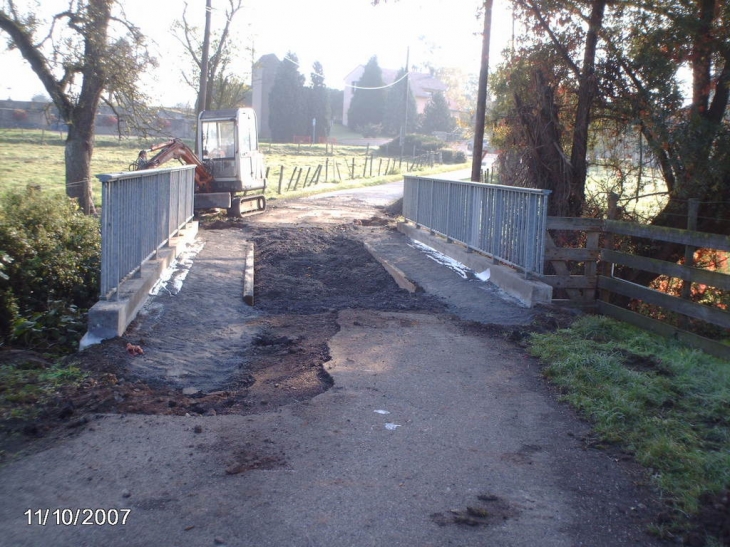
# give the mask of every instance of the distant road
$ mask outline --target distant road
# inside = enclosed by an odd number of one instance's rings
[[[350,197],[364,201],[370,205],[375,206],[386,206],[403,197],[403,180],[379,185],[339,190],[313,195],[303,199],[310,200],[333,197]],[[468,179],[471,173],[471,169],[460,169],[455,171],[437,174],[432,177],[450,180],[461,180]]]

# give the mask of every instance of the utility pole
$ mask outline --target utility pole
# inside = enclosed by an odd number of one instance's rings
[[[493,0],[484,0],[484,25],[481,64],[478,88],[478,93],[475,126],[474,137],[471,181],[475,182],[479,182],[481,178],[481,167],[483,148],[486,110],[487,90],[489,66],[489,49],[491,33],[491,24]]]
[[[212,11],[211,0],[206,0],[206,12],[204,36],[201,57],[201,66],[200,83],[197,107],[196,118],[206,107],[207,100],[208,74],[210,39],[211,13]]]
[[[409,55],[410,47],[407,48],[407,53],[405,69],[405,91],[404,124],[401,132],[401,136],[400,140],[401,148],[400,158],[402,159],[404,155],[404,148],[407,132],[408,115],[409,91]]]

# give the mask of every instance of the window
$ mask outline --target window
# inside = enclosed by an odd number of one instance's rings
[[[202,122],[202,137],[203,159],[231,158],[235,158],[235,146],[234,121],[219,121],[205,122]]]

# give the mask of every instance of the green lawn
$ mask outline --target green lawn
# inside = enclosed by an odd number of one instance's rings
[[[266,196],[277,197],[279,188],[279,175],[283,168],[282,189],[288,195],[300,194],[303,189],[308,193],[355,185],[372,184],[399,178],[400,170],[385,176],[387,160],[375,158],[372,169],[368,167],[365,178],[363,172],[365,158],[378,150],[371,147],[336,145],[328,147],[321,145],[265,144],[260,145],[269,171],[269,188]],[[0,191],[23,189],[30,185],[39,185],[42,190],[63,196],[65,192],[64,138],[57,132],[34,130],[0,129]],[[119,139],[113,136],[97,136],[91,167],[92,175],[126,171],[135,160],[140,149],[146,148],[160,140],[145,140],[134,138]],[[101,183],[93,177],[92,185],[95,204],[100,205],[101,197]],[[457,166],[439,166],[418,172],[422,174],[432,174],[461,167]],[[313,178],[316,168],[321,165],[322,169],[317,186],[313,186]],[[295,168],[301,169],[296,186],[291,178]],[[355,178],[351,178],[352,159],[356,161]],[[325,185],[325,165],[328,177]],[[382,176],[376,176],[379,167]],[[307,173],[309,177],[304,189]]]
[[[655,525],[655,532],[664,537],[671,537],[680,531],[690,517],[699,510],[699,499],[703,492],[716,494],[730,486],[730,364],[675,342],[605,317],[587,316],[576,321],[571,328],[550,334],[532,335],[530,351],[545,364],[544,375],[561,389],[562,397],[592,422],[599,443],[617,446],[630,453],[651,472],[651,478],[663,497],[674,509],[673,521]]]

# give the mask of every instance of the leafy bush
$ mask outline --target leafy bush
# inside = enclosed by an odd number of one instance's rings
[[[0,254],[0,344],[12,344],[24,347],[54,352],[72,350],[83,333],[84,313],[95,301],[98,294],[98,281],[100,258],[100,233],[98,219],[81,214],[74,202],[57,196],[45,195],[35,189],[24,192],[13,192],[0,197],[0,237],[3,247]]]
[[[442,159],[443,163],[448,164],[455,164],[466,163],[467,159],[465,153],[461,151],[448,149],[441,150],[442,155]]]
[[[447,144],[443,141],[433,136],[417,134],[410,134],[405,136],[404,147],[404,153],[409,156],[413,155],[417,156],[429,152],[434,152],[443,149]],[[392,156],[396,156],[400,154],[401,147],[399,137],[391,141],[380,146],[379,148],[381,155]]]

